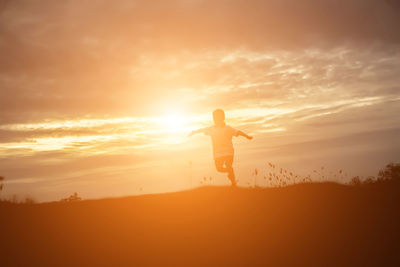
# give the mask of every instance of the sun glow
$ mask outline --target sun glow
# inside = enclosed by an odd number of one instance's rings
[[[178,113],[172,113],[162,117],[161,118],[161,122],[164,127],[169,131],[174,132],[180,132],[186,130],[189,119],[188,117],[185,117]]]
[[[189,116],[185,116],[181,113],[176,112],[172,112],[165,115],[159,116],[154,118],[154,131],[155,135],[159,138],[158,140],[161,145],[165,145],[178,144],[183,143],[185,139],[191,128],[190,123],[191,125],[191,119]]]

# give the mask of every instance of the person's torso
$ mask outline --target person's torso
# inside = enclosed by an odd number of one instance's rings
[[[210,134],[212,141],[214,156],[214,157],[218,157],[227,156],[233,155],[234,151],[232,141],[232,128],[226,125],[222,127],[218,127],[214,126],[210,128]]]

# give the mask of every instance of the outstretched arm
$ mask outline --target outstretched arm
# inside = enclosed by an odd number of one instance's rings
[[[202,129],[195,130],[189,133],[188,137],[189,135],[189,137],[196,134],[200,133],[204,133],[204,132],[206,128],[200,128]]]
[[[249,140],[253,139],[253,137],[248,135],[245,133],[241,131],[238,131],[238,136],[242,136],[247,138]]]

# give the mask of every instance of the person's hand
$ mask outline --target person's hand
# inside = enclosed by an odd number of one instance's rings
[[[253,138],[253,136],[247,136],[248,141],[249,140],[252,140]]]

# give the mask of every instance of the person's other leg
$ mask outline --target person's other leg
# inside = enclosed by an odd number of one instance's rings
[[[231,156],[227,156],[225,159],[225,169],[226,169],[228,173],[228,177],[232,183],[233,186],[236,186],[236,181],[234,172],[233,167],[233,159],[234,159],[233,155]]]
[[[236,183],[234,171],[232,166],[233,162],[233,155],[231,156],[227,156],[216,158],[215,159],[215,165],[218,172],[221,172],[228,173],[228,177],[232,183],[233,186],[236,186]]]

